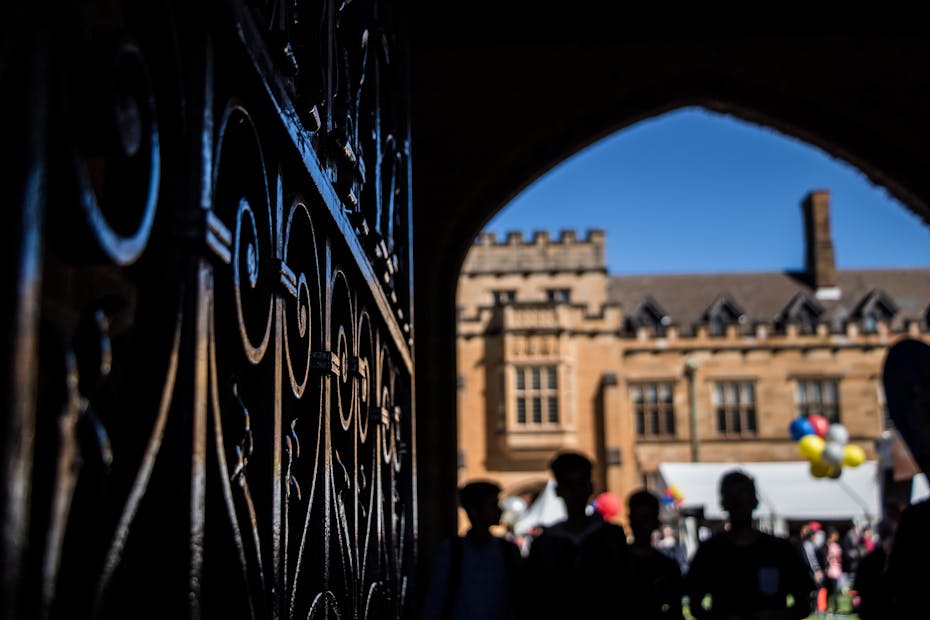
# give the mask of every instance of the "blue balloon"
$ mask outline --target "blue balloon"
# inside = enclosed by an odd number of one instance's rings
[[[792,439],[799,440],[806,435],[811,434],[817,434],[811,422],[807,418],[802,416],[793,420],[789,428]]]

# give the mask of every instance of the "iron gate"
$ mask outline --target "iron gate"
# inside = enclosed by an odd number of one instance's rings
[[[416,526],[411,295],[410,164],[403,49],[398,8],[374,0],[147,2],[98,0],[4,9],[0,69],[8,151],[18,154],[3,178],[9,222],[4,278],[7,388],[2,440],[4,476],[3,608],[10,618],[228,618],[402,617],[410,614]]]

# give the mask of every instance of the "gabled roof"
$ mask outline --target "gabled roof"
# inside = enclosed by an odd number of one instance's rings
[[[725,293],[718,296],[705,311],[701,318],[702,322],[709,322],[713,320],[718,319],[728,323],[741,322],[744,320],[745,314],[743,310],[728,294]]]
[[[837,276],[841,297],[836,300],[816,300],[815,292],[805,281],[804,274],[789,272],[737,272],[727,273],[611,276],[608,285],[608,300],[620,304],[626,315],[650,295],[678,325],[684,334],[691,333],[710,307],[722,296],[727,296],[742,308],[748,323],[773,323],[785,307],[800,293],[806,293],[825,310],[819,320],[830,322],[837,329],[872,291],[879,290],[899,308],[892,320],[892,329],[901,329],[907,320],[924,320],[930,301],[930,268],[905,269],[839,270]]]
[[[668,325],[671,321],[669,315],[665,311],[651,295],[647,295],[628,316],[631,323],[637,326],[641,326]]]
[[[824,315],[825,309],[808,291],[799,291],[783,309],[775,319],[776,324],[783,324],[807,318],[818,320]]]
[[[873,289],[864,297],[856,307],[851,314],[852,318],[859,319],[863,318],[871,314],[878,315],[887,319],[892,317],[897,313],[899,309],[896,303],[885,292],[880,289]]]

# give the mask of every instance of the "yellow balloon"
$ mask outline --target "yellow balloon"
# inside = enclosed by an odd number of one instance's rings
[[[856,467],[860,465],[865,461],[866,457],[865,451],[859,446],[852,444],[847,444],[844,448],[844,455],[842,463],[845,466],[852,467]]]
[[[802,437],[798,442],[798,447],[802,456],[811,461],[815,461],[818,460],[825,447],[825,443],[824,439],[816,435],[810,434]]]
[[[833,472],[833,467],[825,463],[818,461],[812,461],[810,465],[810,471],[811,475],[817,478],[822,478],[830,476]]]

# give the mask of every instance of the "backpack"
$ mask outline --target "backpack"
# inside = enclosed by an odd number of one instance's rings
[[[442,618],[449,620],[452,616],[452,609],[459,587],[461,574],[464,538],[460,536],[452,538],[446,593],[442,608]],[[507,588],[511,596],[511,603],[515,606],[517,605],[519,584],[519,567],[522,557],[517,546],[505,539],[498,538],[500,551],[503,557],[507,582]]]

